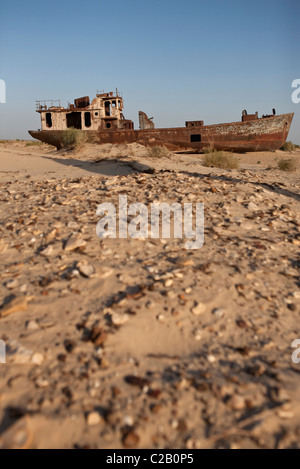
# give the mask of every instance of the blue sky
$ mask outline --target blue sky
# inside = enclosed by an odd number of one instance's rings
[[[126,0],[80,0],[30,0],[0,0],[0,79],[5,80],[7,88],[7,103],[0,105],[0,138],[30,138],[26,130],[40,128],[39,116],[35,111],[35,99],[61,99],[63,104],[85,95],[94,96],[97,90],[121,90],[125,103],[125,117],[133,120],[138,129],[138,111],[142,110],[152,117],[157,127],[184,126],[185,120],[203,120],[208,124],[240,120],[241,111],[268,113],[275,107],[278,113],[296,112],[289,138],[300,145],[300,104],[292,104],[292,81],[300,77],[300,0]]]

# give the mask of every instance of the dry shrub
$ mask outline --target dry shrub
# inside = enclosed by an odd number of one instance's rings
[[[239,163],[238,159],[234,157],[231,153],[223,151],[217,151],[215,150],[213,151],[205,154],[204,158],[203,159],[203,165],[207,167],[215,167],[223,169],[238,169],[239,165]]]
[[[72,150],[77,149],[82,147],[86,141],[86,137],[84,133],[80,130],[73,128],[69,128],[68,130],[64,131],[63,136],[62,142],[62,146],[63,148]]]
[[[279,160],[277,165],[280,170],[287,171],[295,171],[297,168],[297,161],[294,159],[284,159],[284,158]]]
[[[170,151],[164,146],[156,146],[152,147],[149,147],[148,151],[147,156],[156,158],[161,157],[166,157],[170,156]]]
[[[299,148],[299,145],[294,144],[290,141],[286,142],[285,142],[283,146],[280,148],[281,150],[290,152],[294,151]]]

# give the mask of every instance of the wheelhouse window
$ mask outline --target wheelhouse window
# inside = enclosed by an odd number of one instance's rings
[[[91,114],[90,112],[86,112],[84,113],[85,127],[90,127],[91,125]]]
[[[46,124],[48,128],[51,128],[52,126],[52,114],[50,113],[46,113]]]
[[[105,101],[105,116],[109,116],[108,117],[111,115],[111,105],[110,101]]]
[[[75,111],[75,112],[68,113],[66,116],[67,122],[67,128],[71,128],[72,127],[76,129],[80,129],[82,128],[81,121],[81,112],[79,112]]]

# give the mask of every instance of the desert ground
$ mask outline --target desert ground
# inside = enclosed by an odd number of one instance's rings
[[[53,147],[20,141],[0,142],[0,264],[0,338],[6,343],[6,363],[0,363],[0,448],[98,448],[102,449],[139,448],[195,449],[214,448],[300,448],[300,363],[292,359],[294,341],[300,338],[300,216],[300,170],[285,172],[276,167],[282,157],[300,161],[300,151],[238,154],[240,169],[227,170],[202,166],[203,155],[174,153],[158,158],[151,156],[148,149],[137,145],[87,145],[75,151],[56,151]],[[119,195],[128,195],[128,203],[141,202],[148,206],[154,202],[205,203],[204,246],[196,250],[185,249],[185,239],[100,239],[96,233],[96,207],[103,202],[112,202],[117,208]]]

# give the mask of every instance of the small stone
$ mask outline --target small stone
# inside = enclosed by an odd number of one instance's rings
[[[33,320],[26,322],[26,329],[30,331],[38,330],[40,328],[37,322],[38,321]]]
[[[258,211],[259,209],[259,208],[255,203],[251,202],[247,205],[247,208],[252,211]]]
[[[40,377],[36,379],[35,383],[38,388],[45,388],[49,386],[49,381],[44,378]]]
[[[83,262],[79,262],[76,267],[83,276],[88,278],[94,274],[95,272],[95,270],[93,266],[89,264]]]
[[[133,375],[128,375],[124,377],[125,382],[131,385],[139,387],[140,389],[144,389],[144,388],[149,386],[150,382],[151,381],[147,378],[145,378]]]
[[[137,446],[139,442],[140,439],[138,435],[133,431],[130,431],[124,435],[122,439],[122,444],[123,442],[124,447],[129,448],[133,448]]]
[[[13,289],[17,287],[18,285],[18,281],[14,279],[10,280],[10,281],[6,283],[6,288],[11,289]]]
[[[294,417],[295,416],[294,412],[293,412],[290,410],[283,410],[285,409],[278,411],[278,416],[283,419],[290,419]]]
[[[0,246],[0,254],[2,254],[7,250],[8,246],[8,244],[6,243],[1,243]]]
[[[243,397],[236,394],[234,395],[228,399],[227,404],[234,410],[242,410],[245,408],[246,402],[245,404],[245,400]]]
[[[67,352],[70,353],[74,350],[76,346],[76,342],[74,340],[66,339],[64,342],[64,346]]]
[[[53,247],[51,245],[47,246],[44,250],[43,249],[40,253],[41,256],[46,257],[50,256],[53,252]]]
[[[224,317],[225,312],[224,309],[220,308],[216,308],[212,310],[212,314],[217,317],[220,318]]]
[[[193,315],[197,316],[203,314],[206,308],[206,305],[203,303],[197,303],[192,309],[192,311],[191,309]]]
[[[107,334],[102,327],[98,326],[94,326],[91,331],[90,334],[90,339],[97,347],[101,347],[107,339]]]
[[[113,313],[112,313],[110,317],[113,324],[117,326],[122,325],[129,321],[130,318],[128,314],[124,313],[119,313],[115,312]]]
[[[163,314],[159,314],[157,317],[157,320],[161,323],[165,323],[166,321],[166,319],[164,315]]]
[[[166,281],[165,279],[164,286],[167,288],[173,285],[173,280],[171,279],[167,279]]]
[[[69,221],[71,222],[68,222],[67,227],[72,229],[76,229],[78,227],[78,223],[73,221]]]
[[[86,244],[86,241],[81,238],[79,238],[71,236],[67,241],[64,246],[64,250],[68,252],[73,251],[79,248],[84,248]]]
[[[22,297],[18,297],[14,298],[4,305],[2,307],[0,311],[0,317],[5,317],[9,315],[17,312],[26,311],[28,308],[28,298],[25,296],[20,296]]]
[[[150,406],[150,409],[153,414],[158,414],[163,408],[163,406],[159,404],[154,404]]]
[[[90,412],[87,417],[87,423],[89,426],[93,426],[97,425],[101,423],[102,419],[99,413],[95,411],[91,412]]]
[[[207,356],[207,359],[209,363],[215,363],[216,361],[216,360],[215,356],[210,354],[210,355]]]
[[[44,359],[43,355],[39,353],[34,353],[31,358],[31,363],[37,365],[41,365],[43,363]]]
[[[100,279],[104,279],[108,277],[113,274],[113,269],[105,266],[102,266],[98,271],[97,269],[97,274],[96,274]]]

